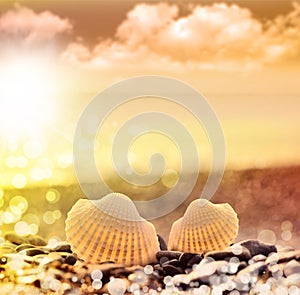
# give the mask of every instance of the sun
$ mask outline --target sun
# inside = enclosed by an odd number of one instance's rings
[[[51,74],[46,63],[35,59],[18,59],[13,61],[8,62],[0,68],[0,130],[2,134],[15,133],[30,133],[35,131],[42,124],[51,118],[51,99],[53,84]]]

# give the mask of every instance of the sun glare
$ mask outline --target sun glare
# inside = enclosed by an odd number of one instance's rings
[[[0,127],[1,133],[7,134],[12,132],[17,133],[24,132],[29,133],[34,132],[39,125],[51,118],[51,102],[52,84],[50,72],[45,64],[39,61],[33,60],[28,60],[24,59],[8,63],[0,68],[0,98],[1,102],[0,115]]]

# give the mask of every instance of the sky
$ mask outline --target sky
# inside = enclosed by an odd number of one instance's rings
[[[95,95],[116,82],[142,75],[157,75],[175,78],[192,86],[205,97],[217,115],[223,128],[226,144],[226,169],[262,168],[272,166],[300,164],[300,114],[300,3],[295,1],[185,1],[181,2],[139,1],[22,1],[18,2],[6,1],[0,3],[0,153],[0,185],[23,188],[28,185],[35,185],[74,182],[75,177],[72,165],[72,142],[77,122],[83,110]],[[170,160],[170,155],[178,155],[178,147],[173,143],[161,145],[162,139],[153,134],[132,148],[130,161],[145,174],[149,169],[149,153],[154,150],[161,151],[170,162],[171,167],[176,170],[179,162]],[[113,169],[109,155],[113,136],[124,122],[129,110],[134,110],[138,115],[144,107],[138,104],[113,111],[97,141],[106,140],[103,157],[97,152],[98,165]],[[202,159],[203,170],[209,167],[209,144],[201,126],[185,113],[172,106],[162,108],[181,120],[195,139]],[[149,142],[155,146],[149,149]]]

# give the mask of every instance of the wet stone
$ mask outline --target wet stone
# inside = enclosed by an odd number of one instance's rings
[[[286,277],[287,276],[292,275],[294,273],[300,273],[300,264],[299,262],[295,260],[292,260],[285,264],[285,265],[283,269],[283,271]]]
[[[261,254],[267,257],[270,253],[276,253],[277,251],[277,247],[276,249],[275,245],[262,243],[257,240],[248,240],[238,243],[249,250],[252,257],[257,255],[260,254]]]
[[[249,250],[245,248],[243,248],[241,253],[236,255],[230,250],[229,249],[221,251],[211,251],[206,253],[205,256],[206,257],[210,257],[214,259],[215,260],[228,260],[233,257],[237,257],[240,261],[247,261],[252,258],[251,257]]]
[[[285,246],[287,247],[275,247],[277,248],[277,252],[286,252],[295,251],[295,249],[294,248],[290,246]]]
[[[237,271],[239,271],[247,267],[249,265],[244,261],[242,261],[241,263],[240,261]]]
[[[4,239],[14,244],[19,245],[25,243],[25,241],[24,237],[22,237],[18,235],[14,232],[6,232],[4,236]]]
[[[167,260],[177,259],[178,260],[180,256],[182,253],[183,252],[175,251],[158,251],[156,254],[157,261],[160,261],[162,257],[163,258],[167,258],[165,259]]]
[[[16,247],[16,251],[18,252],[28,249],[35,248],[35,246],[31,244],[22,244]]]
[[[30,236],[26,236],[25,242],[29,244],[31,244],[37,246],[45,246],[47,244],[45,240],[41,237],[38,235],[28,235]]]
[[[257,256],[256,254],[253,258],[252,256],[252,261],[254,262],[265,261],[267,258],[265,255],[259,254]]]
[[[164,271],[167,274],[165,275],[173,276],[178,274],[182,274],[183,272],[183,271],[180,267],[176,267],[171,265],[163,265],[162,267]]]
[[[37,235],[32,235],[22,236],[18,235],[14,232],[7,232],[4,236],[4,238],[12,243],[17,245],[26,244],[30,244],[36,246],[44,246],[47,244],[45,240],[41,237]]]
[[[70,244],[69,244],[66,242],[63,242],[59,243],[54,249],[53,247],[53,251],[58,252],[65,252],[72,253],[71,247]]]
[[[43,250],[38,248],[29,248],[24,250],[23,250],[18,253],[22,254],[26,254],[28,256],[33,256],[41,254],[46,254],[48,253]]]
[[[192,268],[194,264],[195,265],[196,265],[200,263],[203,258],[203,256],[199,254],[198,254],[194,256],[187,262],[187,268]]]
[[[291,285],[300,286],[300,275],[299,273],[295,273],[290,275],[286,278],[286,282],[285,282],[287,286],[293,286]]]
[[[160,264],[156,264],[155,266],[154,264],[154,271],[158,273],[158,275],[163,276],[165,274],[163,269],[161,265]]]
[[[273,263],[282,263],[287,262],[294,259],[298,261],[300,261],[300,250],[295,251],[283,252],[275,253],[271,254],[266,260],[267,265],[268,264]]]
[[[74,255],[70,254],[72,255],[68,255],[65,259],[65,263],[69,264],[70,265],[74,265],[77,261],[77,259]]]
[[[171,265],[175,267],[182,267],[182,265],[179,260],[175,259],[171,259],[173,260],[169,260],[163,263],[162,266]]]
[[[167,247],[167,245],[164,239],[158,234],[157,235],[160,248],[160,250],[168,250]]]
[[[196,255],[198,254],[196,253],[185,252],[181,254],[179,258],[179,262],[180,260],[181,265],[186,266],[189,261],[190,260]]]

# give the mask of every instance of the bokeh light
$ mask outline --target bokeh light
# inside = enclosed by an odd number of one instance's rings
[[[31,233],[30,228],[27,223],[23,221],[20,221],[15,224],[14,229],[17,234],[21,236],[25,236],[30,234]]]
[[[293,225],[291,221],[287,220],[286,220],[282,222],[281,225],[281,230],[284,231],[291,231],[293,229]]]
[[[55,236],[51,236],[48,241],[48,246],[51,248],[55,248],[59,243],[60,241],[61,243],[61,239],[59,237]]]
[[[43,219],[45,223],[50,225],[54,223],[56,220],[52,211],[46,211],[43,215]]]
[[[15,176],[14,174],[12,181],[12,185],[16,188],[24,188],[26,186],[27,182],[27,181],[26,177],[22,174],[16,174]]]
[[[276,233],[275,235],[274,231],[267,229],[263,229],[265,230],[260,231],[258,235],[258,240],[262,242],[272,244],[276,244],[277,239],[276,237]]]
[[[50,203],[57,203],[60,199],[60,195],[59,191],[58,191],[55,189],[49,189],[46,193],[46,200]]]
[[[19,195],[15,196],[10,200],[9,205],[12,209],[12,207],[16,207],[20,209],[22,213],[25,213],[28,208],[28,204],[27,199],[22,196]]]
[[[33,159],[38,158],[41,154],[43,150],[43,148],[40,142],[36,141],[29,141],[25,143],[23,149],[24,154],[29,158]]]

